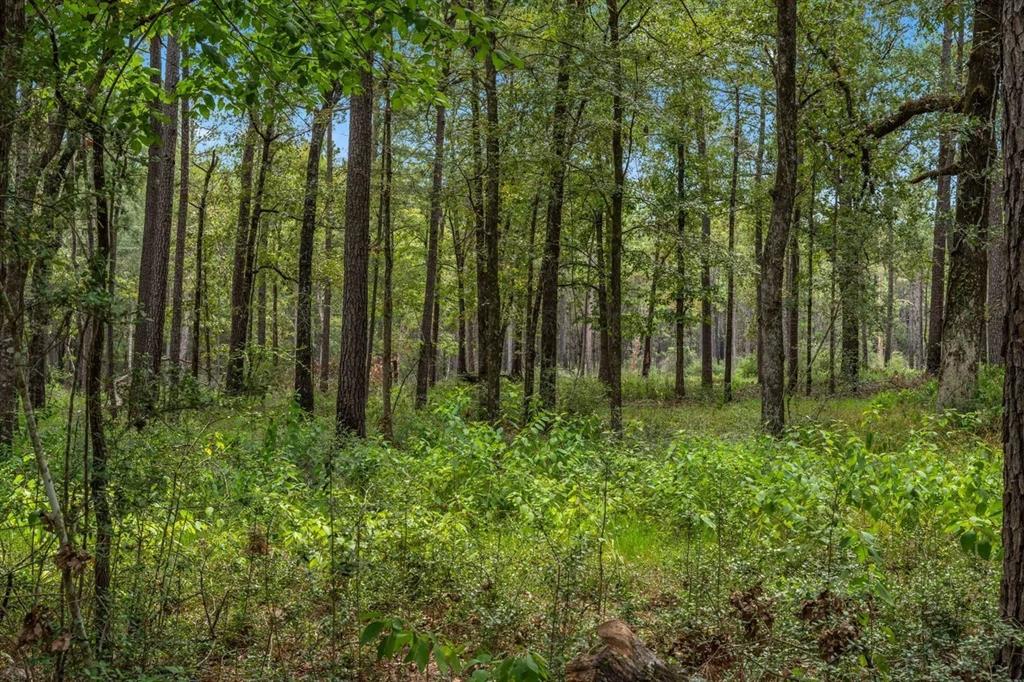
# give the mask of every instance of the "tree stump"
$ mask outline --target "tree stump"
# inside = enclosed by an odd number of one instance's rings
[[[597,627],[597,633],[604,645],[595,653],[580,655],[566,666],[566,682],[680,682],[683,678],[681,674],[661,661],[630,629],[622,620],[609,620]]]

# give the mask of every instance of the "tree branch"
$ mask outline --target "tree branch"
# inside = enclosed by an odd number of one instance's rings
[[[959,162],[955,161],[946,166],[921,173],[913,177],[909,180],[910,184],[917,184],[926,180],[946,176],[958,175],[960,171],[960,166]]]
[[[962,99],[959,95],[947,94],[932,94],[916,99],[907,101],[900,105],[897,111],[868,125],[865,131],[869,136],[879,139],[899,129],[913,118],[922,114],[943,111],[955,111],[960,108]]]

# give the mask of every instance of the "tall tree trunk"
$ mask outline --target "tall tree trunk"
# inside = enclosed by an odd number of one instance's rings
[[[686,254],[687,248],[685,231],[687,212],[685,204],[686,198],[686,158],[685,143],[676,143],[676,197],[677,201],[676,268],[675,319],[674,323],[675,359],[674,394],[675,399],[680,400],[686,396],[685,376],[686,370],[685,336],[687,308],[686,273]]]
[[[344,255],[345,275],[342,293],[342,322],[337,403],[336,429],[339,435],[352,434],[361,437],[366,435],[366,407],[368,387],[367,365],[368,357],[367,320],[367,282],[369,251],[370,180],[373,151],[373,91],[372,58],[368,57],[361,78],[361,91],[351,96],[346,187]]]
[[[812,173],[809,197],[808,219],[807,276],[806,338],[806,360],[805,395],[810,396],[812,391],[813,377],[813,303],[814,281],[814,249],[816,198],[816,169]]]
[[[599,379],[605,386],[610,388],[610,365],[609,312],[607,285],[607,274],[605,254],[605,235],[603,227],[604,208],[594,209],[595,248],[596,254],[598,314],[599,332]]]
[[[966,407],[975,396],[977,390],[980,330],[984,321],[984,310],[979,308],[979,293],[983,290],[986,273],[985,234],[987,228],[990,172],[994,155],[993,123],[1000,52],[999,43],[1001,0],[978,0],[975,4],[972,47],[969,59],[963,112],[971,117],[972,123],[960,142],[960,167],[954,228],[949,257],[949,279],[942,336],[943,347],[937,403],[940,409]]]
[[[485,194],[483,204],[483,288],[477,291],[481,366],[481,411],[484,419],[493,422],[498,419],[500,407],[500,379],[502,344],[501,302],[499,286],[498,257],[500,215],[499,167],[500,161],[498,119],[497,71],[493,59],[487,58],[484,65],[484,88],[486,120],[484,128],[485,150]],[[485,0],[485,14],[490,17],[494,14],[493,0]],[[486,38],[493,50],[496,44],[496,37],[493,31],[488,31]]]
[[[701,281],[701,319],[700,323],[701,343],[701,385],[704,390],[710,389],[713,383],[712,305],[711,300],[712,289],[711,278],[711,218],[707,206],[710,194],[709,158],[707,153],[706,132],[703,110],[698,109],[698,126],[697,149],[701,162],[700,166],[702,199],[701,230]]]
[[[787,347],[786,355],[787,381],[787,393],[791,395],[797,393],[799,370],[798,366],[799,332],[799,243],[798,234],[800,222],[800,206],[794,209],[793,224],[790,232],[789,251],[789,266],[787,270],[788,280],[788,291],[786,299]]]
[[[725,402],[731,401],[733,396],[732,385],[734,345],[735,283],[734,271],[735,251],[735,230],[737,205],[740,128],[740,88],[736,86],[734,94],[734,109],[733,150],[729,201],[728,240],[726,323],[723,390]]]
[[[945,261],[948,228],[951,214],[951,178],[947,175],[940,175],[937,180],[937,199],[934,223],[931,270],[931,303],[930,301],[926,369],[929,374],[937,376],[941,367],[942,333],[944,309]],[[951,52],[952,36],[952,19],[947,17],[944,22],[940,67],[943,88],[948,91],[952,86]],[[943,168],[952,161],[953,149],[951,131],[945,126],[939,136],[938,168]]]
[[[420,345],[417,366],[417,379],[415,397],[415,407],[420,408],[426,405],[428,388],[430,384],[432,361],[435,355],[434,340],[434,313],[437,295],[438,277],[438,244],[442,230],[443,213],[442,204],[444,154],[444,142],[446,122],[446,108],[437,104],[436,109],[434,136],[434,151],[426,259],[426,278],[420,330]]]
[[[160,143],[150,147],[145,210],[137,301],[140,309],[135,325],[133,348],[133,370],[130,409],[134,421],[139,425],[144,422],[155,403],[154,382],[159,369],[162,353],[168,258],[175,155],[177,107],[174,103],[162,105],[155,101],[152,105],[151,125],[160,137]],[[176,89],[178,74],[178,49],[174,39],[170,38],[167,46],[166,69],[163,85],[165,91],[171,93]],[[154,37],[150,47],[150,65],[154,70],[154,82],[158,81],[161,64],[161,40]],[[158,115],[166,116],[166,123],[161,123]]]
[[[312,334],[312,266],[316,224],[317,199],[319,188],[319,177],[323,140],[331,119],[335,97],[334,90],[327,95],[324,105],[314,112],[310,144],[308,151],[301,227],[299,241],[295,334],[294,388],[296,402],[303,411],[312,414],[314,407],[314,390],[311,340]]]
[[[448,217],[451,229],[456,269],[456,276],[458,312],[457,326],[458,330],[456,365],[456,372],[459,377],[464,377],[468,372],[467,333],[468,333],[467,324],[465,286],[465,251],[464,236],[460,238],[454,218]]]
[[[763,326],[761,322],[762,306],[762,290],[761,285],[763,261],[763,223],[760,196],[755,205],[754,226],[755,285],[756,291],[755,311],[756,331],[756,358],[758,383],[763,382]],[[755,193],[759,193],[763,175],[764,151],[767,103],[765,92],[762,88],[760,95],[758,134],[755,164],[754,187]]]
[[[540,271],[541,318],[540,325],[540,377],[539,390],[542,406],[547,410],[553,410],[556,404],[558,313],[558,280],[565,181],[568,147],[568,120],[571,55],[571,42],[566,40],[559,55],[557,69],[554,104],[551,123],[552,135],[549,203],[548,203],[544,249]]]
[[[322,292],[320,313],[321,325],[318,348],[319,352],[319,388],[321,392],[327,392],[330,375],[331,355],[330,356],[331,340],[332,291],[332,283],[329,276],[324,276],[322,284]],[[329,114],[326,129],[326,175],[327,195],[325,199],[325,230],[324,253],[325,260],[330,261],[333,253],[333,233],[335,227],[333,205],[334,183],[334,156],[333,133],[334,113],[332,108]]]
[[[764,341],[764,368],[762,384],[762,421],[766,430],[773,435],[780,435],[784,427],[784,402],[782,289],[785,252],[790,230],[796,189],[797,157],[796,137],[797,121],[796,78],[796,0],[776,0],[777,20],[776,84],[777,88],[776,109],[777,164],[771,221],[764,247],[761,288],[762,296],[762,309],[761,322]]]
[[[643,351],[641,367],[641,374],[644,379],[649,377],[652,360],[652,338],[654,331],[654,316],[657,299],[657,286],[663,262],[663,256],[656,253],[653,260],[651,281],[644,324],[643,345]]]
[[[621,385],[622,345],[621,315],[622,309],[622,227],[625,174],[623,154],[623,110],[622,93],[624,89],[622,58],[620,51],[620,9],[618,0],[606,0],[608,12],[608,31],[612,65],[612,113],[611,152],[613,172],[609,234],[609,258],[610,262],[608,314],[610,407],[612,430],[619,435],[622,431],[622,389]]]
[[[999,601],[1001,618],[1018,633],[1024,625],[1024,323],[1024,178],[1024,78],[1024,0],[1003,0],[1002,71],[1004,108],[1002,126],[1003,158],[1003,194],[1005,206],[1007,257],[1005,336],[1005,365],[1003,437],[1004,459],[1003,477],[1004,483],[1002,528],[1003,568]],[[1002,647],[999,658],[1008,679],[1024,679],[1024,651],[1018,638]]]
[[[528,237],[527,260],[527,276],[523,312],[525,320],[523,346],[523,399],[524,421],[528,422],[531,417],[535,377],[536,343],[537,322],[534,313],[535,304],[534,283],[534,257],[537,219],[540,197],[539,193],[534,196],[532,203]]]
[[[171,305],[172,309],[170,333],[170,344],[169,359],[174,379],[181,375],[182,366],[183,289],[186,231],[188,222],[191,137],[190,107],[188,98],[181,98],[181,126],[179,193],[174,259],[174,269]],[[183,78],[187,80],[189,76],[187,66],[182,71]]]
[[[205,229],[210,183],[217,164],[217,155],[215,150],[211,155],[210,165],[205,171],[197,213],[197,231],[196,240],[193,306],[192,335],[193,340],[192,357],[192,372],[193,378],[198,379],[200,360],[201,314],[204,303],[204,292],[206,285],[204,254]]]
[[[253,217],[253,190],[252,175],[254,162],[256,129],[253,123],[246,131],[240,167],[240,199],[234,249],[231,296],[231,323],[225,387],[229,394],[236,395],[242,392],[244,385],[245,355],[249,321],[249,274],[252,245],[251,225]]]
[[[893,227],[890,220],[887,226],[888,236],[888,243],[886,263],[887,277],[886,306],[886,317],[884,335],[883,366],[887,368],[892,356],[893,340],[895,281],[895,270],[894,253],[895,245],[893,241]]]
[[[96,521],[94,580],[94,614],[96,630],[97,652],[101,660],[108,660],[112,609],[110,594],[111,568],[112,523],[107,494],[108,475],[107,464],[107,448],[103,420],[101,379],[107,310],[104,303],[97,303],[90,312],[89,328],[90,336],[85,383],[86,403],[92,458],[89,470],[91,499]],[[107,286],[111,248],[110,240],[111,228],[104,164],[104,138],[102,126],[92,126],[92,183],[95,200],[96,248],[89,266],[91,288],[99,301],[103,301]]]
[[[1003,317],[1005,313],[1005,282],[1007,266],[1007,255],[1005,239],[1005,229],[1003,223],[1002,186],[1003,186],[1001,173],[993,180],[990,204],[989,229],[989,253],[987,317],[987,336],[986,340],[989,362],[995,364],[1004,364],[1003,333]]]
[[[837,290],[837,277],[838,273],[837,262],[838,255],[839,203],[839,181],[835,188],[835,199],[833,205],[831,247],[829,251],[830,265],[830,285],[829,306],[831,318],[829,326],[829,349],[828,360],[829,364],[828,377],[828,388],[829,394],[835,394],[836,390],[836,322],[838,313]]]
[[[381,380],[382,388],[382,409],[380,423],[380,431],[387,440],[393,439],[392,396],[393,370],[392,361],[393,303],[393,246],[391,204],[393,154],[392,149],[392,117],[391,96],[386,82],[384,97],[382,156],[382,182],[380,202],[381,213],[380,220],[383,243],[384,274],[383,281],[382,344]]]

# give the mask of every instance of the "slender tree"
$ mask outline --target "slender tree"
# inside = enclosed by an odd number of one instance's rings
[[[327,392],[330,375],[331,353],[332,282],[330,276],[324,276],[322,284],[320,315],[321,326],[318,345],[319,355],[319,388],[321,392]],[[326,129],[326,169],[325,182],[327,189],[325,216],[324,258],[329,262],[333,256],[333,235],[335,227],[333,205],[334,179],[333,108]]]
[[[380,421],[380,432],[389,440],[393,438],[392,397],[393,369],[392,363],[393,303],[393,235],[391,207],[393,151],[392,146],[392,112],[391,97],[387,81],[385,84],[383,121],[382,160],[382,182],[380,202],[384,268],[383,285],[381,384],[382,396],[382,409]]]
[[[685,374],[686,370],[685,338],[687,308],[686,289],[686,221],[687,213],[685,204],[686,198],[686,153],[685,144],[680,142],[676,146],[676,197],[677,201],[676,268],[675,320],[674,324],[675,360],[674,396],[678,401],[686,396]]]
[[[625,176],[623,142],[623,122],[624,116],[622,96],[624,81],[620,39],[620,8],[618,0],[607,0],[608,20],[608,34],[612,65],[611,81],[612,99],[611,153],[613,178],[611,197],[609,234],[609,294],[608,307],[609,369],[609,392],[612,431],[622,433],[622,388],[621,384],[622,346],[623,342],[621,323],[622,301],[622,229]]]
[[[711,297],[712,293],[711,272],[711,216],[707,206],[711,192],[708,154],[703,109],[698,109],[697,153],[700,158],[700,175],[704,206],[701,215],[701,247],[700,251],[701,269],[701,318],[700,322],[701,344],[701,385],[704,390],[710,389],[713,383],[713,360],[712,329],[713,315]]]
[[[200,362],[201,316],[204,304],[205,274],[204,248],[206,219],[210,189],[210,183],[218,162],[216,150],[211,153],[210,165],[204,170],[204,176],[197,211],[197,223],[195,257],[194,287],[192,317],[192,347],[191,366],[193,378],[198,379]]]
[[[178,377],[182,369],[183,289],[185,262],[185,245],[188,220],[191,141],[191,122],[189,101],[187,97],[181,99],[180,110],[180,125],[181,131],[178,211],[176,227],[173,280],[171,305],[172,309],[170,333],[170,344],[169,359],[174,378]],[[182,78],[187,80],[189,76],[188,67],[182,67]]]
[[[734,271],[735,251],[735,231],[737,206],[739,151],[741,122],[740,117],[740,88],[736,86],[734,92],[734,105],[733,150],[729,200],[728,241],[726,324],[723,390],[724,388],[724,398],[727,402],[732,400],[732,386],[734,342],[735,275]]]

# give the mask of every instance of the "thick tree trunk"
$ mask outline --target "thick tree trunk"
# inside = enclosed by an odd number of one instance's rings
[[[963,113],[971,117],[972,124],[960,142],[960,162],[954,228],[949,257],[949,279],[942,336],[943,349],[937,402],[939,409],[967,407],[976,395],[980,354],[980,331],[984,322],[984,310],[979,308],[979,293],[984,290],[986,271],[985,233],[987,229],[990,173],[994,155],[993,123],[999,62],[999,41],[1001,0],[978,0],[975,5],[972,48],[969,58]]]
[[[345,275],[342,292],[342,323],[337,401],[336,430],[339,435],[352,434],[361,437],[366,435],[366,407],[368,387],[367,367],[368,355],[367,322],[367,282],[369,251],[370,189],[373,148],[373,78],[371,70],[372,59],[368,58],[361,80],[361,91],[351,96],[349,130],[349,155],[346,180],[344,255]]]
[[[1007,256],[1005,228],[1003,224],[1002,177],[1000,174],[992,183],[992,197],[990,201],[988,261],[989,259],[987,297],[987,329],[986,338],[988,362],[999,365],[1004,364],[1004,341],[1003,318],[1005,311],[1005,284],[1007,265]]]
[[[143,423],[155,404],[155,376],[159,369],[163,343],[163,327],[173,187],[177,108],[173,103],[164,105],[154,102],[151,124],[161,138],[159,144],[150,146],[147,178],[146,201],[137,299],[139,308],[133,338],[133,370],[130,407],[133,419],[137,424]],[[172,37],[168,43],[166,59],[166,74],[162,84],[166,92],[174,92],[178,77],[178,49]],[[150,65],[155,71],[154,82],[158,82],[161,65],[161,40],[155,37],[150,44]],[[159,107],[168,120],[162,124],[156,114]]]
[[[431,371],[435,354],[434,335],[434,318],[438,281],[438,246],[443,226],[442,198],[443,184],[444,145],[446,119],[446,110],[444,106],[437,105],[436,110],[434,137],[434,151],[426,259],[426,278],[420,330],[420,345],[417,366],[417,379],[415,397],[415,407],[420,408],[426,405],[428,388],[431,383]]]
[[[610,262],[608,314],[609,360],[609,388],[611,423],[612,430],[619,435],[622,431],[622,392],[621,381],[622,359],[622,332],[621,327],[622,293],[622,227],[625,174],[623,154],[623,110],[622,93],[624,89],[622,58],[620,51],[620,9],[618,0],[607,0],[609,41],[612,63],[612,116],[611,149],[613,177],[609,233],[609,258]]]
[[[225,387],[229,394],[238,394],[242,392],[244,381],[245,344],[248,327],[248,315],[249,295],[246,272],[249,259],[249,238],[252,209],[252,176],[255,152],[255,143],[256,131],[251,123],[245,134],[241,163],[239,168],[240,180],[240,196],[234,248],[231,295],[231,323]]]
[[[321,392],[327,392],[330,376],[331,354],[330,356],[331,340],[332,289],[331,278],[328,276],[323,278],[320,313],[321,326],[318,345],[319,355],[319,388]],[[334,182],[333,107],[329,113],[326,129],[326,174],[325,179],[327,190],[325,216],[325,230],[324,253],[325,260],[330,261],[333,256],[333,233],[335,227],[333,205]]]
[[[312,353],[312,267],[315,238],[317,202],[320,166],[324,136],[331,119],[335,97],[333,90],[321,108],[314,112],[310,144],[308,149],[302,218],[299,239],[298,268],[295,325],[294,388],[296,402],[303,411],[311,414],[314,409],[314,395]]]
[[[784,427],[784,401],[782,291],[785,252],[790,230],[795,196],[797,167],[796,42],[796,0],[776,0],[777,16],[776,99],[777,163],[772,214],[764,247],[761,288],[762,302],[761,324],[764,341],[764,369],[762,383],[762,421],[766,430],[773,435],[780,435]]]
[[[940,175],[937,180],[937,198],[933,237],[931,272],[931,298],[929,314],[926,369],[929,374],[937,377],[941,364],[941,348],[944,307],[945,261],[948,228],[951,212],[951,178],[947,175]],[[952,85],[951,60],[952,26],[952,18],[947,18],[944,22],[940,67],[943,89],[948,90]],[[939,137],[938,168],[947,167],[952,160],[953,149],[950,131],[944,127]]]
[[[676,197],[677,201],[676,268],[675,319],[674,323],[675,361],[674,396],[676,400],[680,400],[686,396],[685,378],[686,368],[685,338],[687,307],[686,274],[686,222],[687,212],[685,204],[686,198],[686,158],[685,143],[676,143]]]
[[[1006,311],[1004,333],[1006,354],[1003,431],[1004,467],[1003,519],[1002,524],[1003,565],[999,604],[1001,618],[1018,631],[1024,627],[1024,136],[1020,135],[1024,127],[1024,0],[1003,0],[1002,68],[1004,111],[1002,126],[1003,174],[1007,245]],[[999,657],[1008,679],[1024,679],[1024,650],[1018,641],[1004,645]]]
[[[735,257],[735,231],[737,206],[740,127],[740,91],[737,85],[734,94],[734,112],[733,147],[730,192],[729,198],[727,283],[726,322],[723,389],[725,402],[732,401],[732,386],[734,343],[735,287],[734,261]]]
[[[172,295],[171,305],[172,309],[170,333],[170,344],[169,359],[174,378],[177,379],[182,369],[183,285],[184,278],[186,230],[188,225],[191,136],[190,104],[188,98],[181,98],[181,126],[179,194],[175,244]],[[182,72],[183,78],[188,79],[187,66]]]

